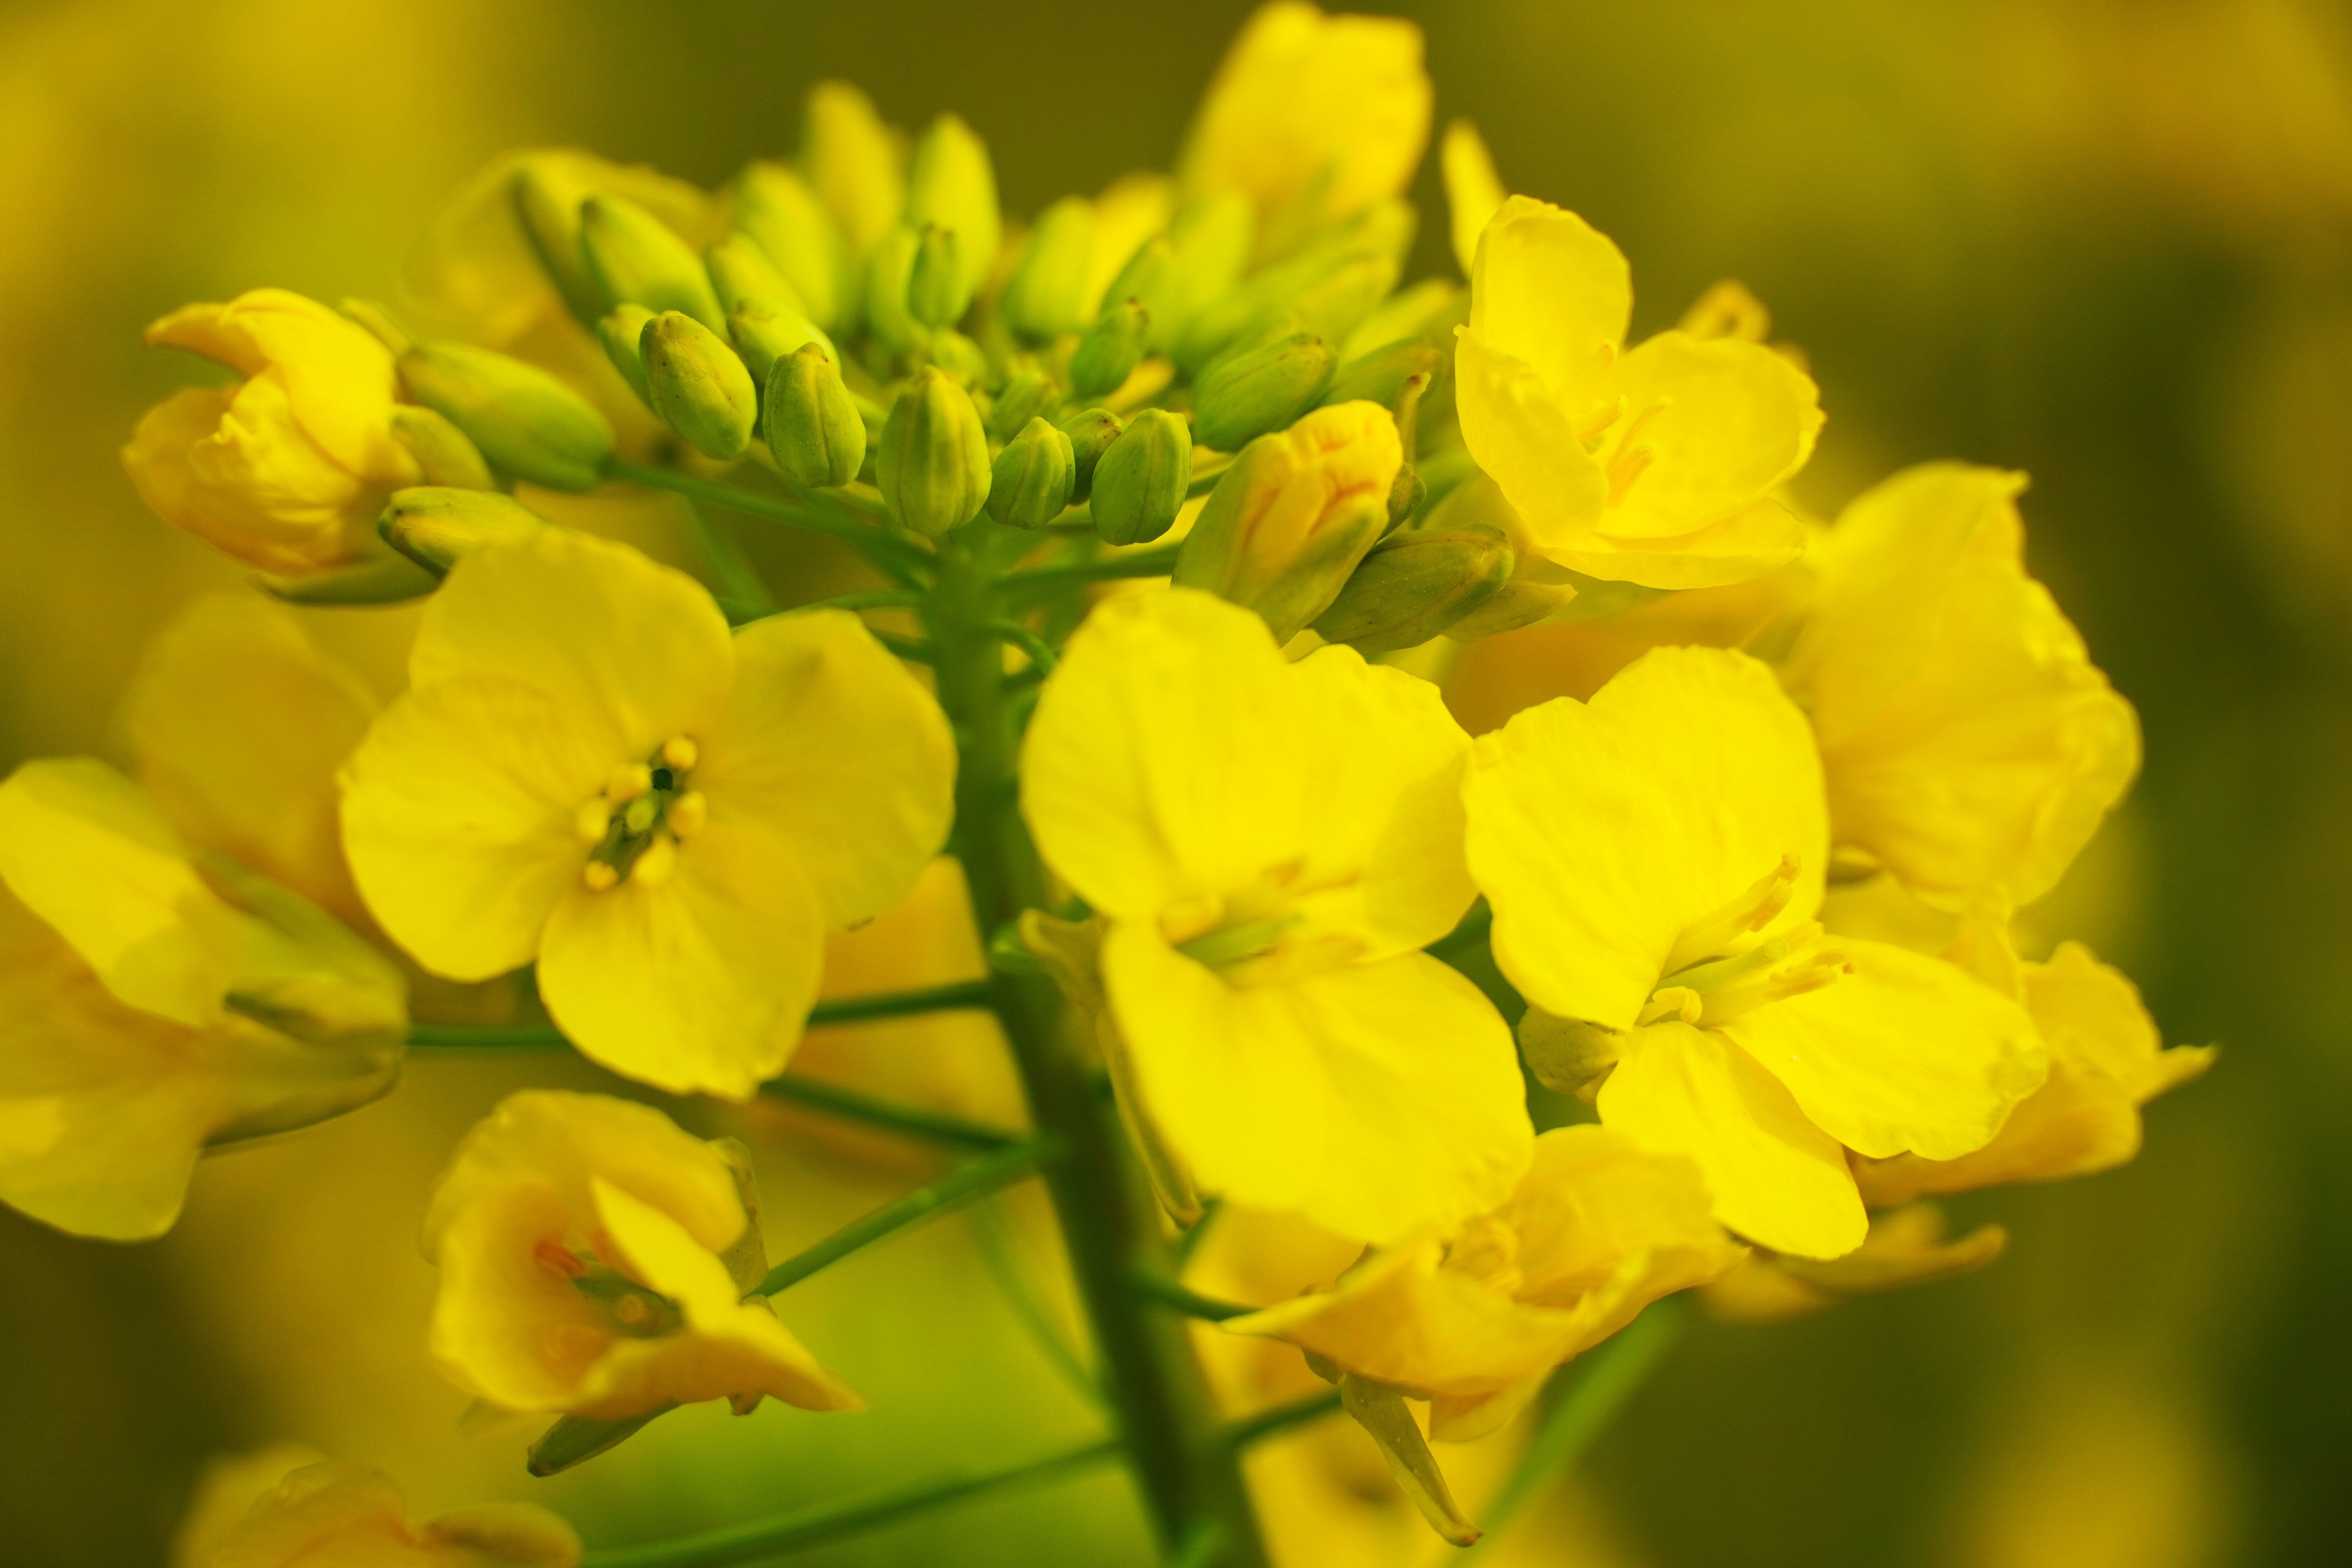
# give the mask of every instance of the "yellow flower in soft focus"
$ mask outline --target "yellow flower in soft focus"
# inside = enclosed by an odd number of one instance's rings
[[[396,382],[392,353],[368,331],[323,305],[279,289],[249,290],[228,304],[190,304],[150,326],[147,342],[189,349],[218,361],[247,378],[236,388],[188,388],[173,395],[145,415],[121,457],[142,498],[159,516],[266,572],[296,577],[345,563],[374,552],[374,523],[391,490],[419,482],[422,469],[392,429]]]
[[[1449,216],[1449,237],[1457,261],[1465,278],[1474,272],[1479,238],[1508,196],[1489,151],[1471,121],[1457,120],[1448,124],[1441,143],[1441,163]]]
[[[459,980],[483,980],[532,962],[550,1014],[585,1054],[614,1070],[665,1089],[746,1098],[784,1066],[815,994],[824,932],[867,920],[901,901],[945,837],[950,811],[954,747],[938,704],[852,616],[837,611],[772,616],[734,632],[702,586],[625,546],[553,528],[467,557],[426,607],[411,658],[411,689],[386,710],[346,767],[342,821],[346,846],[360,889],[382,927],[431,972]]]
[[[1966,923],[1952,955],[2023,1004],[2049,1052],[2050,1068],[2046,1083],[2020,1104],[1991,1142],[1973,1152],[1940,1162],[1914,1154],[1855,1162],[1856,1175],[1867,1202],[1887,1205],[2003,1183],[2054,1180],[2111,1169],[2136,1157],[2142,1140],[2141,1105],[2208,1069],[2215,1055],[2213,1047],[2166,1047],[2131,981],[2076,942],[2061,942],[2047,963],[2020,962],[1997,922],[1979,919]]]
[[[1868,1237],[1856,1250],[1833,1259],[1819,1260],[1754,1252],[1740,1265],[1706,1288],[1707,1311],[1717,1318],[1738,1321],[1769,1321],[1812,1313],[1853,1295],[1879,1292],[1948,1279],[1989,1266],[2006,1250],[2007,1231],[1996,1223],[1980,1226],[1957,1239],[1948,1239],[1945,1217],[1933,1204],[1917,1204],[1873,1215]]]
[[[1179,589],[1106,601],[1076,633],[1042,696],[1023,752],[1023,806],[1046,863],[1109,921],[1099,956],[1105,985],[1148,1118],[1190,1167],[1201,1188],[1255,1206],[1296,1211],[1348,1236],[1385,1242],[1494,1206],[1525,1171],[1532,1138],[1508,1030],[1475,986],[1419,949],[1454,927],[1474,897],[1460,860],[1459,770],[1468,743],[1426,684],[1335,647],[1286,665],[1258,617],[1208,595]]]
[[[2021,906],[2048,892],[2130,784],[2141,748],[2135,711],[2089,661],[2082,639],[2049,595],[2023,568],[2023,527],[2015,504],[2024,476],[1953,462],[1906,469],[1851,503],[1815,552],[1819,595],[1783,668],[1784,683],[1812,717],[1826,770],[1834,840],[1875,858],[1923,901],[1954,910],[1990,896]]]
[[[248,1513],[224,1535],[202,1568],[572,1568],[581,1559],[582,1542],[570,1524],[532,1503],[492,1503],[449,1511],[419,1525],[409,1524],[403,1492],[383,1470],[354,1463],[327,1462],[293,1469],[255,1502]]]
[[[1257,9],[1233,40],[1197,113],[1181,162],[1180,178],[1188,195],[1233,190],[1249,197],[1257,210],[1260,257],[1280,254],[1320,227],[1402,192],[1411,180],[1428,137],[1432,99],[1419,27],[1402,20],[1350,15],[1327,16],[1310,4],[1276,0]]]
[[[1487,1435],[1517,1415],[1554,1368],[1626,1326],[1651,1300],[1718,1278],[1744,1254],[1711,1218],[1708,1193],[1696,1167],[1684,1158],[1646,1152],[1620,1133],[1590,1125],[1557,1129],[1536,1139],[1533,1165],[1510,1198],[1448,1237],[1427,1235],[1370,1255],[1332,1287],[1224,1323],[1231,1332],[1280,1338],[1355,1373],[1431,1400],[1430,1436],[1463,1442]]]
[[[195,1162],[206,1147],[306,1125],[367,1102],[389,1089],[396,1075],[407,1021],[398,972],[351,932],[299,898],[219,856],[198,860],[138,786],[101,763],[75,759],[28,762],[0,784],[0,1200],[71,1233],[130,1241],[160,1235],[177,1219]]]
[[[1615,245],[1572,213],[1522,196],[1508,198],[1480,237],[1472,272],[1472,313],[1456,343],[1457,397],[1464,440],[1480,467],[1498,482],[1537,547],[1554,563],[1594,577],[1670,590],[1726,584],[1758,577],[1798,555],[1804,540],[1800,521],[1770,494],[1809,459],[1822,420],[1814,383],[1785,355],[1737,335],[1705,337],[1678,327],[1624,350],[1632,298],[1628,264]]]
[[[765,1298],[741,1299],[767,1270],[756,1215],[745,1206],[750,1177],[717,1145],[691,1137],[654,1109],[599,1095],[532,1090],[511,1095],[469,1133],[434,1192],[424,1225],[425,1253],[443,1272],[431,1325],[431,1352],[447,1377],[473,1395],[499,1408],[620,1420],[674,1405],[729,1397],[743,1414],[765,1394],[809,1410],[859,1409],[858,1396],[824,1369],[777,1319]]]
[[[2021,1006],[1958,966],[1891,945],[1849,938],[1825,944],[1817,921],[1829,836],[1820,763],[1806,721],[1761,663],[1727,649],[1661,648],[1645,655],[1584,704],[1563,698],[1526,711],[1476,742],[1466,784],[1469,867],[1494,910],[1493,947],[1498,964],[1532,1005],[1521,1033],[1539,1073],[1550,1057],[1599,1083],[1601,1119],[1652,1150],[1686,1154],[1704,1171],[1724,1225],[1777,1251],[1835,1258],[1863,1242],[1867,1221],[1841,1144],[1874,1158],[1907,1152],[1948,1160],[1982,1147],[2045,1075],[2044,1053]]]

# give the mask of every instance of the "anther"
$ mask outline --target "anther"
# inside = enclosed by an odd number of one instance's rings
[[[677,841],[666,833],[655,837],[639,855],[633,868],[632,875],[646,887],[656,886],[667,880],[677,867]]]
[[[623,764],[616,767],[605,790],[606,800],[615,805],[628,802],[645,795],[652,786],[651,770],[646,763],[638,763]]]
[[[662,759],[672,768],[682,771],[693,769],[698,759],[698,746],[690,737],[681,735],[672,737],[664,742],[661,751]]]
[[[614,866],[603,860],[590,859],[583,868],[583,881],[590,890],[599,892],[608,890],[616,886],[620,879],[620,875]]]
[[[665,819],[672,833],[682,839],[698,831],[708,822],[709,807],[707,796],[698,791],[690,791],[674,799]]]
[[[604,836],[609,823],[609,808],[602,799],[582,805],[575,815],[575,830],[583,842],[592,844],[601,841]]]

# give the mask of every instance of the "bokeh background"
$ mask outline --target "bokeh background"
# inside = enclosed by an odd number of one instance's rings
[[[1742,278],[1812,360],[1831,420],[1801,495],[1824,513],[1897,465],[1945,456],[2028,468],[2032,559],[2147,724],[2147,768],[2129,805],[2045,914],[2136,974],[2171,1041],[2223,1045],[2212,1076],[2152,1108],[2147,1152],[2120,1173],[1954,1205],[2011,1227],[2011,1255],[1990,1272],[1784,1323],[1699,1326],[1529,1532],[1524,1561],[1656,1568],[2187,1568],[2352,1563],[2352,18],[2319,0],[1454,1],[1420,7],[1440,117],[1474,116],[1510,185],[1580,209],[1633,257],[1639,333],[1666,324],[1713,279]],[[1246,5],[549,0],[7,0],[0,28],[0,759],[113,750],[112,705],[152,633],[195,595],[238,586],[230,565],[143,513],[113,457],[141,410],[192,374],[137,337],[166,308],[258,285],[392,297],[405,248],[445,195],[505,147],[574,143],[716,185],[748,156],[789,152],[810,81],[850,77],[902,125],[957,109],[988,139],[1013,212],[1171,158],[1192,101]],[[647,1539],[946,1465],[1044,1449],[1092,1420],[990,1282],[1006,1263],[1042,1275],[1047,1243],[1023,1205],[862,1258],[794,1292],[787,1318],[877,1406],[857,1419],[689,1411],[575,1478],[529,1483],[514,1432],[466,1436],[420,1342],[432,1281],[412,1242],[418,1204],[456,1131],[518,1083],[592,1073],[546,1060],[420,1062],[394,1100],[303,1139],[209,1163],[180,1231],[138,1249],[68,1241],[0,1211],[0,1558],[17,1564],[156,1563],[208,1458],[289,1439],[394,1469],[424,1511],[492,1496],[534,1496],[572,1512],[595,1542]],[[1124,1483],[1108,1476],[878,1536],[810,1562],[1145,1562]],[[920,1174],[866,1150],[776,1135],[764,1142],[772,1245],[788,1248]],[[1338,1454],[1297,1563],[1408,1563],[1431,1556],[1360,1461]],[[310,614],[319,637],[390,688],[408,613]],[[1421,270],[1449,268],[1433,170],[1424,170]]]

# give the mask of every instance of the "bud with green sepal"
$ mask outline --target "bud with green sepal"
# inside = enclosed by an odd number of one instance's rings
[[[824,344],[813,341],[775,360],[766,383],[763,403],[763,436],[781,470],[800,483],[819,488],[842,486],[854,479],[864,463],[867,440],[866,426],[832,356]]]
[[[704,253],[705,268],[722,310],[730,317],[745,304],[756,301],[786,308],[806,316],[807,310],[797,290],[755,241],[739,230],[714,242]]]
[[[1201,444],[1220,451],[1234,451],[1256,437],[1286,427],[1314,404],[1331,376],[1335,356],[1327,342],[1310,333],[1299,332],[1256,349],[1221,359],[1203,374],[1193,389],[1194,432]]]
[[[362,298],[347,297],[338,301],[337,311],[369,332],[396,358],[412,345],[413,340],[388,308],[374,300]]]
[[[1318,401],[1323,405],[1360,399],[1395,408],[1409,378],[1417,374],[1433,378],[1444,369],[1451,357],[1446,349],[1423,339],[1408,338],[1377,348],[1339,366]]]
[[[655,319],[656,313],[637,304],[622,304],[597,321],[595,331],[608,359],[643,404],[651,406],[651,395],[647,386],[641,342],[646,326]]]
[[[1115,391],[1126,382],[1142,358],[1149,328],[1146,308],[1131,298],[1108,306],[1080,338],[1070,358],[1069,374],[1073,391],[1080,397],[1100,396]]]
[[[1041,528],[1059,515],[1069,504],[1075,476],[1075,464],[1069,437],[1043,418],[1033,418],[996,458],[985,510],[999,523],[1029,531]]]
[[[1377,307],[1394,284],[1411,233],[1409,208],[1402,229],[1370,213],[1304,252],[1264,268],[1202,304],[1186,324],[1174,350],[1178,364],[1193,374],[1234,345],[1289,316],[1296,319],[1298,328],[1340,338],[1351,331]]]
[[[868,259],[865,283],[866,330],[875,342],[890,353],[905,353],[922,344],[926,333],[908,308],[908,288],[920,243],[919,232],[901,226],[887,232],[877,245]]]
[[[635,303],[655,311],[675,310],[688,315],[713,331],[723,330],[725,317],[702,261],[688,244],[651,212],[624,197],[601,193],[583,200],[580,211],[580,247],[586,269],[603,296],[604,312],[622,303]]]
[[[832,354],[835,347],[814,323],[789,307],[766,300],[747,300],[730,316],[730,336],[754,378],[755,385],[764,386],[777,362],[813,342]]]
[[[926,226],[920,234],[908,279],[907,303],[908,314],[922,326],[933,329],[947,327],[961,320],[971,303],[971,292],[961,259],[961,246],[955,232],[934,225]]]
[[[594,488],[615,445],[614,431],[605,416],[576,391],[544,370],[497,352],[469,344],[425,342],[411,349],[398,363],[402,382],[412,400],[443,416],[471,441],[494,471],[508,478],[561,490],[583,491]]]
[[[1030,232],[1000,295],[999,309],[1013,330],[1033,340],[1051,340],[1081,328],[1088,302],[1085,294],[1092,266],[1096,225],[1093,204],[1083,197],[1069,196],[1047,207]]]
[[[1429,508],[1419,530],[1438,532],[1479,529],[1499,531],[1514,542],[1515,564],[1507,580],[1448,628],[1447,635],[1461,642],[1513,630],[1545,620],[1567,608],[1580,596],[1574,574],[1549,561],[1524,538],[1523,524],[1494,479],[1473,468],[1467,478],[1451,484]],[[1433,475],[1455,454],[1452,451],[1436,455],[1422,467]]]
[[[978,515],[990,492],[992,470],[985,432],[971,395],[935,366],[918,373],[899,394],[884,426],[877,462],[877,482],[894,516],[907,528],[934,538],[963,525]]]
[[[1191,477],[1192,433],[1182,419],[1170,412],[1157,408],[1140,411],[1102,454],[1092,475],[1090,510],[1098,538],[1117,545],[1147,543],[1166,534],[1187,499]]]
[[[1014,373],[996,395],[987,416],[987,426],[992,441],[1009,442],[1031,419],[1047,415],[1056,399],[1056,389],[1050,376],[1030,368]]]
[[[740,458],[747,448],[757,419],[758,389],[746,364],[723,338],[684,312],[664,311],[645,324],[640,341],[650,405],[655,414],[704,456],[722,461]]]
[[[950,113],[936,120],[915,145],[908,172],[905,221],[917,231],[934,225],[957,236],[962,297],[967,302],[978,290],[992,268],[1002,237],[1002,223],[992,167],[985,146],[961,119]]]
[[[614,304],[588,269],[581,247],[581,189],[577,181],[534,159],[526,159],[515,174],[509,194],[518,226],[572,315],[583,326],[593,326]]]
[[[425,484],[489,490],[497,482],[481,453],[454,424],[430,408],[413,404],[394,404],[389,418],[393,436],[415,458]]]
[[[932,332],[925,347],[928,360],[967,390],[984,386],[992,373],[987,353],[974,340],[952,329],[942,328]]]
[[[856,251],[816,193],[798,172],[779,163],[753,162],[737,181],[736,227],[754,241],[789,283],[813,324],[830,331],[856,321],[861,280]]]
[[[1198,315],[1232,291],[1245,268],[1254,244],[1255,220],[1251,203],[1238,192],[1211,194],[1188,203],[1176,216],[1166,237],[1174,253],[1171,266],[1155,276],[1150,271],[1114,286],[1110,298],[1136,296],[1152,317],[1150,346],[1155,353],[1174,353]],[[1130,267],[1147,266],[1140,252]]]
[[[1367,554],[1329,606],[1313,622],[1314,629],[1329,641],[1346,643],[1368,654],[1415,647],[1444,632],[1492,597],[1510,577],[1516,559],[1508,539],[1497,529],[1473,526],[1442,531],[1410,531],[1391,534]]]
[[[1062,420],[1058,426],[1071,439],[1076,469],[1074,501],[1087,500],[1099,459],[1125,429],[1122,420],[1107,409],[1097,407],[1081,411]]]
[[[370,542],[373,547],[367,553],[320,572],[294,576],[257,574],[254,581],[267,593],[285,603],[325,606],[374,605],[410,602],[433,592],[440,577],[379,542]]]
[[[550,525],[512,498],[500,492],[425,485],[395,491],[377,523],[379,533],[395,551],[437,575],[444,574],[460,560],[481,546],[525,538]]]

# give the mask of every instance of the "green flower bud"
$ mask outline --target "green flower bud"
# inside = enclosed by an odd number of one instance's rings
[[[924,330],[908,310],[908,286],[920,243],[919,232],[901,226],[887,232],[876,246],[867,262],[865,298],[867,331],[876,342],[890,353],[904,353],[923,342]]]
[[[614,431],[605,416],[576,391],[544,370],[486,348],[452,342],[426,342],[416,345],[399,360],[400,377],[412,400],[445,416],[472,442],[495,472],[511,479],[562,490],[583,491],[594,488],[614,447]]]
[[[969,395],[940,371],[933,367],[918,374],[899,394],[883,427],[877,464],[877,483],[894,515],[908,528],[935,538],[968,522],[980,512],[991,489],[992,472],[985,433],[977,409]]]
[[[1080,329],[1088,305],[1085,291],[1091,270],[1096,224],[1093,205],[1084,197],[1069,196],[1048,206],[1030,232],[999,299],[1003,317],[1014,331],[1033,339],[1049,340]]]
[[[901,216],[905,190],[901,135],[882,122],[866,95],[852,84],[830,80],[812,86],[806,102],[799,155],[803,174],[836,221],[854,256],[866,254]]]
[[[581,205],[579,225],[581,255],[604,302],[599,315],[622,303],[634,303],[656,312],[674,310],[687,314],[713,331],[723,330],[724,313],[700,258],[682,237],[644,207],[621,196],[602,194],[590,196]]]
[[[934,225],[926,226],[919,237],[908,279],[907,300],[909,316],[927,328],[944,328],[961,319],[972,297],[961,258],[961,247],[956,232]]]
[[[853,481],[863,465],[866,448],[866,429],[832,355],[824,344],[812,340],[775,360],[765,385],[763,435],[779,467],[794,480],[814,487],[837,487]]]
[[[739,458],[747,449],[757,416],[758,392],[748,368],[726,341],[688,315],[669,310],[645,324],[640,342],[651,406],[655,414],[703,455],[721,461]]]
[[[1378,348],[1339,366],[1318,400],[1319,406],[1360,399],[1395,408],[1410,376],[1422,374],[1433,377],[1445,367],[1451,357],[1446,349],[1426,340],[1409,338]]]
[[[416,460],[426,484],[488,490],[497,483],[479,450],[448,419],[428,408],[411,404],[394,404],[389,420],[394,436]]]
[[[814,324],[829,331],[855,320],[861,280],[856,258],[849,241],[808,182],[789,166],[769,162],[753,162],[737,182],[736,226],[760,247],[792,288]]]
[[[1092,483],[1100,458],[1123,432],[1125,425],[1110,411],[1097,407],[1082,411],[1063,420],[1058,426],[1071,439],[1076,468],[1073,501],[1086,501],[1090,496]]]
[[[833,343],[805,317],[783,305],[762,300],[745,300],[729,318],[730,336],[753,376],[755,385],[764,386],[776,363],[807,343],[817,343],[830,355],[835,352]]]
[[[1466,322],[1467,291],[1444,279],[1430,279],[1412,284],[1389,296],[1350,332],[1341,348],[1343,364],[1377,349],[1410,338],[1424,339],[1449,348],[1454,339],[1451,328]]]
[[[1509,542],[1499,530],[1472,527],[1438,531],[1411,531],[1390,535],[1369,552],[1329,606],[1312,624],[1327,640],[1347,643],[1368,654],[1417,646],[1445,631],[1493,596],[1511,576],[1515,558]]]
[[[984,144],[961,119],[950,113],[936,120],[914,147],[908,175],[905,222],[915,230],[933,225],[954,233],[958,240],[963,298],[968,301],[989,275],[1002,240],[1002,222],[992,166]]]
[[[647,386],[641,342],[646,326],[655,319],[656,313],[637,304],[622,304],[596,321],[595,332],[608,358],[642,403],[650,406],[651,395]]]
[[[931,333],[928,347],[930,362],[961,386],[968,389],[984,384],[990,371],[987,354],[974,340],[950,329],[940,329]]]
[[[1175,308],[1178,254],[1172,238],[1164,234],[1146,240],[1124,264],[1102,295],[1104,301],[1132,300],[1144,309],[1148,319],[1147,347],[1161,346],[1160,317],[1164,310]]]
[[[1173,264],[1157,287],[1129,286],[1122,293],[1115,284],[1111,298],[1131,294],[1144,304],[1153,321],[1150,347],[1157,353],[1174,353],[1197,315],[1225,297],[1245,270],[1255,241],[1255,211],[1248,198],[1237,192],[1223,191],[1187,203],[1175,217],[1168,237],[1174,253]],[[1201,362],[1214,356],[1213,348]]]
[[[344,605],[403,603],[422,597],[437,586],[440,576],[380,542],[373,541],[371,552],[320,572],[293,577],[257,574],[255,580],[265,592],[284,602],[305,605]]]
[[[1202,374],[1193,390],[1194,432],[1201,444],[1223,452],[1235,450],[1260,435],[1285,427],[1313,405],[1332,374],[1336,355],[1327,342],[1310,333],[1299,332],[1257,349],[1221,359]]]
[[[985,510],[998,522],[1020,529],[1036,529],[1054,520],[1068,505],[1075,478],[1075,464],[1070,438],[1043,418],[1033,418],[996,458]]]
[[[997,394],[986,423],[992,441],[1009,442],[1033,418],[1044,416],[1055,401],[1056,393],[1053,380],[1039,371],[1026,370],[1013,375]]]
[[[1082,398],[1107,395],[1122,385],[1142,358],[1150,321],[1144,307],[1133,299],[1124,299],[1106,309],[1080,338],[1068,364],[1073,391]]]
[[[426,486],[396,490],[378,521],[378,532],[395,551],[438,576],[446,573],[460,558],[483,545],[526,537],[549,524],[510,497],[499,491]]]
[[[739,230],[714,242],[705,250],[705,268],[722,310],[730,316],[747,303],[758,300],[808,314],[797,291],[756,241]]]
[[[1182,418],[1161,409],[1146,409],[1139,414],[1100,456],[1092,477],[1090,507],[1097,535],[1107,542],[1122,545],[1150,542],[1167,532],[1186,500],[1191,479],[1192,436]]]
[[[515,173],[509,193],[517,222],[541,268],[576,321],[590,326],[611,309],[613,302],[590,273],[582,253],[579,185],[574,181],[560,179],[535,161],[526,161]]]
[[[1445,630],[1457,640],[1465,641],[1514,630],[1545,620],[1578,597],[1578,588],[1567,583],[1546,583],[1525,577],[1513,577]]]

